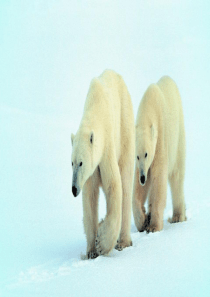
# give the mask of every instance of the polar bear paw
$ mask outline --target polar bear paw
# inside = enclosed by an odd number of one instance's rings
[[[90,259],[94,259],[98,257],[99,255],[96,250],[96,248],[93,248],[93,249],[87,252],[87,258]]]
[[[182,222],[187,220],[187,217],[185,215],[179,214],[174,214],[173,217],[168,219],[168,222],[173,223]]]
[[[151,213],[150,213],[146,215],[145,220],[143,225],[139,231],[140,232],[145,232],[143,231],[147,230],[147,228],[149,228],[151,217]]]
[[[116,250],[121,251],[125,248],[128,247],[132,246],[132,241],[130,240],[126,240],[128,241],[122,240],[124,241],[117,241],[117,245],[115,247]]]
[[[99,225],[98,231],[95,242],[95,247],[98,254],[101,255],[107,254],[113,249],[117,242],[117,239],[118,235],[112,228],[108,228],[106,225],[106,220],[104,221],[102,221]]]
[[[150,223],[146,228],[146,232],[148,233],[152,232],[153,233],[159,231],[161,231],[163,228],[163,222],[162,224],[158,223]]]

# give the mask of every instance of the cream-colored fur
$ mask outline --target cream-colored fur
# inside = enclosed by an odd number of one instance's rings
[[[84,228],[87,240],[87,258],[94,258],[101,254],[107,254],[115,247],[120,250],[125,247],[132,245],[130,234],[131,208],[134,161],[135,153],[135,129],[133,111],[131,99],[126,86],[121,76],[110,70],[105,70],[99,78],[94,78],[91,83],[85,104],[84,111],[80,126],[75,137],[72,133],[72,141],[73,149],[72,153],[73,175],[72,191],[76,197],[82,188],[83,192],[83,214]],[[98,226],[98,207],[99,187],[101,186],[106,197],[107,205],[107,213],[105,218]]]
[[[157,84],[150,85],[144,95],[139,107],[136,122],[136,163],[133,194],[133,210],[135,223],[138,230],[150,232],[160,231],[163,227],[163,214],[166,202],[167,190],[168,179],[171,187],[173,206],[173,216],[170,222],[181,222],[186,220],[185,211],[184,192],[183,188],[185,171],[185,135],[184,122],[181,99],[178,89],[174,81],[169,77],[165,76],[160,79]],[[149,197],[148,214],[146,214],[144,206],[147,197]]]

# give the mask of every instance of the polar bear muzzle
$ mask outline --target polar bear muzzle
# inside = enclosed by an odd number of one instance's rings
[[[141,185],[143,186],[145,183],[145,176],[143,174],[140,178]]]
[[[72,186],[72,192],[75,198],[77,195],[77,188],[74,186]]]
[[[73,173],[72,186],[72,192],[75,198],[76,197],[79,195],[81,189],[79,185],[78,184],[78,179],[77,181],[78,173],[78,168],[76,171],[75,169]]]
[[[145,183],[145,176],[143,174],[141,177],[141,184],[144,185]]]
[[[146,182],[146,177],[143,170],[141,170],[140,178],[139,181],[142,186],[144,186]]]
[[[74,185],[72,185],[72,192],[75,198],[76,197],[78,196],[80,192],[80,188]]]

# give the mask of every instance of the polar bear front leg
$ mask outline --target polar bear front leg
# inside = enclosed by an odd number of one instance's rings
[[[93,176],[88,179],[83,188],[83,216],[84,230],[86,235],[87,243],[87,253],[86,255],[88,259],[93,259],[97,257],[99,255],[96,250],[95,245],[95,239],[97,234],[98,224],[98,203],[99,191],[99,187],[96,181],[97,181],[97,177]]]
[[[132,242],[130,233],[131,225],[131,217],[132,197],[133,175],[133,167],[134,159],[132,155],[132,160],[131,157],[128,164],[126,164],[124,157],[124,164],[121,163],[119,166],[121,175],[122,189],[122,219],[120,235],[118,239],[117,244],[114,248],[120,251],[127,247],[128,247],[132,246]]]
[[[134,180],[133,199],[133,212],[135,224],[139,232],[143,232],[146,228],[148,219],[145,213],[145,209],[144,205],[147,198],[148,193],[150,188],[151,181],[150,174],[148,174],[147,182],[146,182],[145,186],[141,186],[139,179],[139,169],[137,168],[136,167]]]
[[[149,225],[146,228],[147,233],[152,232],[161,231],[163,228],[163,216],[166,203],[167,191],[167,170],[165,170],[161,169],[159,173],[158,171],[158,176],[152,177],[151,190],[149,200],[149,214],[151,209],[151,217]]]
[[[99,225],[99,226],[95,243],[96,249],[99,255],[107,254],[116,246],[117,240],[119,236],[121,225],[121,216],[122,216],[121,212],[122,202],[122,187],[120,174],[118,165],[116,160],[109,159],[109,161],[105,162],[106,166],[100,166],[100,170],[102,179],[102,183],[107,202],[107,214],[105,218]]]

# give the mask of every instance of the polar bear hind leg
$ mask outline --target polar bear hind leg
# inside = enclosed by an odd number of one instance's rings
[[[170,184],[172,197],[173,209],[173,214],[172,218],[169,219],[169,222],[172,223],[182,222],[186,220],[185,208],[184,193],[184,178],[182,173],[181,170],[179,170],[175,172],[169,177],[169,182]]]

